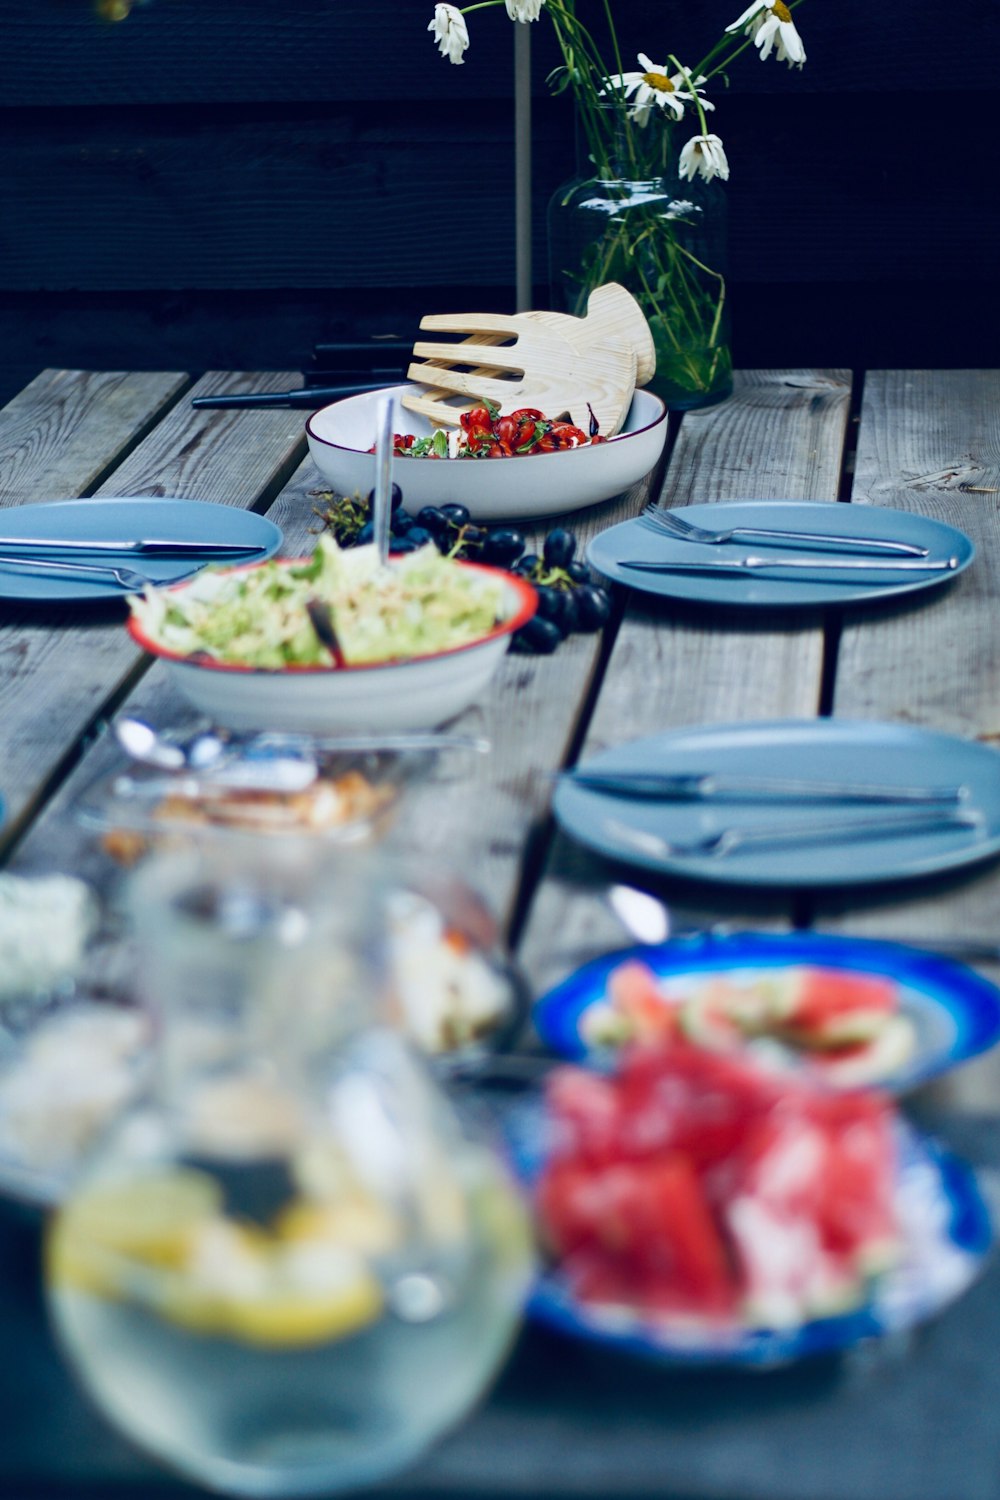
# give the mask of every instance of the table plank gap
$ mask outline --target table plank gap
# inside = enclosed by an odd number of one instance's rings
[[[133,373],[45,370],[0,411],[0,506],[19,505],[44,500],[67,499],[89,494],[116,463],[126,457],[190,385],[190,377],[182,373],[158,372]]]
[[[70,413],[75,426],[60,425],[71,453],[81,446],[75,469],[82,476],[107,471],[97,495],[173,496],[250,507],[266,500],[304,453],[303,414],[289,409],[196,411],[186,402],[170,402],[187,377],[160,377],[138,383],[147,403],[137,415],[130,385],[120,394],[121,376],[106,381],[49,371],[24,402],[17,400],[0,415],[0,453],[7,446],[17,450],[24,487],[37,498],[45,494],[59,456],[53,457],[53,441],[40,417],[50,389],[56,415]],[[58,609],[0,608],[0,640],[8,670],[5,692],[6,757],[2,784],[10,819],[16,825],[47,803],[58,780],[64,746],[76,743],[98,717],[106,717],[127,694],[141,657],[124,630],[124,605],[113,601],[99,605],[69,605]],[[194,395],[221,388],[233,392],[286,389],[296,377],[290,372],[205,374],[192,388]],[[147,419],[150,401],[155,399],[163,418],[133,447],[123,438],[121,421],[112,426],[91,416],[95,403],[115,411],[127,398],[132,432]],[[48,861],[59,864],[58,841],[43,813],[18,850],[17,860],[30,859],[37,840],[49,848]],[[154,675],[149,691],[154,699],[161,689],[162,674]],[[30,443],[30,432],[41,425],[46,440]],[[109,458],[125,452],[124,458],[109,472]]]
[[[788,618],[771,611],[707,612],[647,596],[630,590],[608,671],[583,746],[582,759],[621,742],[683,725],[756,719],[813,718],[820,712],[824,654],[823,617],[816,613]],[[685,415],[660,491],[660,503],[675,507],[697,502],[748,499],[789,498],[837,502],[850,414],[851,380],[849,371],[739,371],[733,397],[721,405]],[[594,855],[580,860],[569,878],[553,869],[540,886],[524,928],[519,954],[534,983],[552,983],[551,934],[587,928],[589,945],[619,946],[626,934],[604,898],[608,883],[625,879],[665,892],[655,875],[614,866]],[[767,920],[774,903],[674,888],[668,892],[681,924],[749,912],[756,922]],[[801,915],[787,901],[778,909],[785,923]],[[583,915],[574,916],[574,904],[583,903]]]
[[[834,705],[837,717],[909,724],[1000,747],[1000,661],[996,648],[996,600],[1000,587],[1000,371],[910,371],[870,371],[866,378],[852,503],[888,506],[955,525],[974,540],[977,555],[965,574],[905,605],[855,616],[845,624],[840,645]],[[847,893],[817,910],[816,925],[828,930],[907,941],[947,952],[949,943],[997,939],[1000,874],[995,861],[954,875],[875,892]],[[1000,1058],[996,1052],[957,1071],[943,1088],[950,1102],[977,1109],[1000,1108]],[[996,982],[1000,966],[972,958],[973,965]]]

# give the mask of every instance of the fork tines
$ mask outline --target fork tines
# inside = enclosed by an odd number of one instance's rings
[[[663,507],[659,503],[651,502],[643,510],[640,519],[657,529],[675,530],[679,532],[685,529],[683,523],[669,510]]]

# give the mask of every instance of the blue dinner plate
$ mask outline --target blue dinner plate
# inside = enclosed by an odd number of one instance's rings
[[[10,538],[27,537],[52,541],[79,539],[96,542],[138,540],[145,538],[245,546],[252,549],[240,557],[207,555],[193,563],[191,559],[130,554],[113,557],[97,553],[47,552],[57,562],[117,563],[143,573],[156,585],[170,584],[216,562],[229,565],[264,561],[277,553],[282,541],[282,532],[272,521],[240,507],[189,499],[153,497],[114,497],[70,500],[23,505],[0,510],[0,535]],[[82,601],[124,597],[125,589],[111,578],[51,573],[0,564],[0,598],[40,601]]]
[[[892,942],[804,932],[784,934],[743,933],[721,936],[706,934],[653,945],[637,945],[609,953],[582,966],[535,1002],[532,1018],[537,1033],[550,1050],[571,1060],[608,1060],[608,1051],[595,1051],[585,1039],[586,1017],[605,1000],[609,973],[627,960],[640,960],[662,979],[698,978],[739,971],[741,975],[805,966],[886,977],[897,984],[901,1011],[914,1026],[915,1046],[907,1061],[877,1082],[893,1092],[904,1092],[987,1050],[1000,1039],[1000,990],[970,968],[939,955]]]
[[[580,769],[600,773],[643,772],[792,779],[804,786],[814,783],[952,788],[961,795],[944,816],[915,824],[913,807],[870,805],[830,798],[701,797],[684,800],[648,799],[590,788],[566,775],[557,787],[552,810],[568,834],[605,856],[668,874],[721,884],[787,888],[840,887],[921,877],[993,858],[1000,852],[1000,756],[990,745],[902,724],[832,719],[795,719],[688,726],[618,745],[587,760]],[[732,828],[749,831],[750,839],[722,853],[698,841]],[[787,836],[802,821],[822,821],[826,833],[790,840]],[[781,836],[773,841],[753,839],[753,831]]]
[[[822,556],[845,557],[809,544],[764,545],[757,536],[718,544],[699,543],[658,532],[638,517],[605,530],[592,539],[586,552],[589,565],[611,580],[649,594],[713,606],[822,608],[863,604],[939,587],[969,566],[976,547],[966,533],[933,518],[885,507],[817,502],[754,500],[699,504],[676,509],[678,515],[702,527],[716,529],[739,527],[777,528],[842,537],[864,537],[908,543],[927,549],[929,561],[955,560],[950,571],[918,573],[879,568],[857,572],[823,573]],[[623,567],[623,560],[720,563],[756,554],[779,560],[783,555],[816,557],[817,567],[789,572],[648,572]],[[852,549],[852,555],[872,560],[859,549]]]
[[[898,1173],[895,1203],[903,1249],[897,1265],[877,1280],[869,1301],[849,1313],[788,1327],[719,1326],[693,1321],[655,1322],[630,1309],[582,1303],[558,1269],[544,1271],[538,1278],[528,1301],[528,1315],[560,1332],[670,1365],[775,1368],[805,1358],[842,1352],[863,1341],[904,1331],[942,1311],[974,1282],[993,1246],[993,1224],[973,1170],[936,1142],[901,1120],[897,1122]],[[545,1111],[539,1098],[523,1099],[507,1113],[506,1134],[514,1170],[529,1190],[541,1172],[547,1148]]]

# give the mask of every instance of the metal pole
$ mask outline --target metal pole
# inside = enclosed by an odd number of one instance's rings
[[[531,97],[530,24],[517,21],[514,25],[515,180],[515,261],[516,311],[530,310],[533,301],[531,182]]]

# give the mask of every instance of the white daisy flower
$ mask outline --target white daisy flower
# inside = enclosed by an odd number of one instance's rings
[[[511,20],[521,22],[533,22],[539,19],[545,0],[505,0],[507,14]]]
[[[454,5],[439,2],[435,7],[434,17],[427,29],[433,33],[441,54],[455,64],[463,64],[465,51],[469,48],[469,36],[464,16]]]
[[[734,23],[726,28],[727,34],[741,30],[753,40],[760,53],[761,60],[766,60],[773,47],[778,60],[801,68],[806,60],[805,49],[788,7],[783,0],[752,0],[751,4]]]
[[[729,166],[721,138],[714,134],[693,136],[681,150],[677,172],[682,179],[693,180],[697,174],[707,181],[717,177],[727,181],[730,171]]]
[[[638,61],[643,70],[608,76],[601,91],[621,90],[630,101],[630,114],[641,125],[645,125],[656,108],[667,110],[678,120],[684,115],[685,104],[693,102],[696,93],[704,110],[710,110],[715,108],[702,94],[700,85],[707,81],[703,75],[691,81],[682,73],[669,74],[665,65],[656,65],[646,54],[638,54]]]

